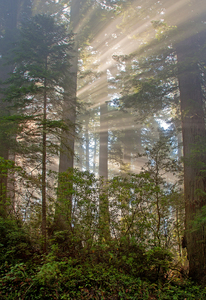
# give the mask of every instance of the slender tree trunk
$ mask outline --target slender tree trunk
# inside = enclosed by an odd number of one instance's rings
[[[78,165],[78,166],[81,171],[83,170],[83,161],[84,151],[83,146],[80,142],[78,145],[79,158]]]
[[[206,234],[204,226],[197,230],[193,231],[191,222],[204,205],[206,205],[206,198],[204,194],[206,187],[206,179],[204,174],[205,169],[204,165],[206,160],[206,156],[201,147],[203,142],[205,141],[205,126],[203,106],[203,98],[202,94],[200,72],[198,66],[198,35],[185,40],[179,43],[176,47],[179,66],[179,84],[181,104],[182,128],[183,144],[184,166],[184,187],[185,209],[186,216],[185,223],[185,233],[187,249],[189,261],[189,274],[193,279],[198,281],[202,280],[205,275],[206,261]]]
[[[85,131],[86,139],[86,170],[89,171],[89,127],[88,129],[89,121],[89,117],[85,119],[86,123],[86,133]]]
[[[94,135],[94,141],[93,156],[93,172],[95,175],[96,171],[96,165],[97,151],[97,143],[96,132],[96,128],[95,126]]]
[[[182,210],[182,209],[178,207],[178,205],[177,204],[176,211],[176,225],[177,235],[178,251],[181,258],[182,254],[182,249],[181,236],[181,232],[180,227],[181,221],[179,215],[181,214]],[[181,133],[179,133],[177,134],[178,142],[178,160],[180,163],[183,154],[182,151],[182,137]]]
[[[160,230],[161,224],[161,220],[160,203],[160,195],[158,190],[159,188],[159,182],[158,177],[159,175],[158,160],[157,158],[156,166],[155,179],[154,177],[155,181],[155,186],[157,190],[155,194],[156,202],[156,207],[157,223],[157,227],[155,235],[156,239],[157,237],[158,243],[159,248],[161,245]]]
[[[102,176],[106,179],[104,180],[108,180],[108,123],[107,119],[108,115],[108,108],[106,103],[105,103],[100,106],[100,139],[99,158],[99,176]]]
[[[47,126],[46,127],[47,115],[47,83],[45,78],[44,85],[44,98],[43,117],[43,127],[42,146],[42,229],[43,247],[43,251],[46,252],[47,248],[46,225],[46,153],[47,149],[46,140],[47,136],[46,132]]]
[[[176,213],[175,218],[176,216],[176,229],[177,239],[178,249],[179,255],[181,258],[182,254],[181,241],[180,235],[179,224],[179,211],[178,206],[175,211]]]
[[[131,171],[131,160],[132,148],[133,144],[132,143],[132,139],[133,133],[131,129],[128,129],[124,131],[123,146],[123,164],[122,168],[125,173],[126,171],[126,173]]]

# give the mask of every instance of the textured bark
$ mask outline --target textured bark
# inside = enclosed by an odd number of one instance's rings
[[[202,172],[203,168],[203,164],[206,160],[206,157],[201,148],[201,146],[205,138],[205,126],[203,106],[203,98],[202,94],[200,72],[198,66],[198,34],[179,43],[176,48],[179,66],[179,84],[181,104],[182,128],[183,144],[184,166],[184,186],[185,208],[186,217],[185,226],[185,232],[188,256],[189,260],[189,275],[195,280],[200,281],[205,274],[206,260],[206,249],[205,230],[203,226],[198,230],[193,231],[191,222],[194,218],[194,217],[206,203],[206,196],[201,192],[205,192],[206,184],[205,186],[206,180],[205,176]]]
[[[73,75],[74,74],[73,78],[71,78],[70,83],[71,83],[70,87],[72,90],[70,88],[71,96],[70,94],[69,96],[69,91],[65,91],[64,101],[63,108],[63,118],[66,125],[69,128],[68,131],[63,133],[62,137],[61,146],[60,157],[59,168],[59,172],[64,172],[69,168],[73,168],[74,146],[75,131],[76,111],[76,75],[74,71]],[[75,98],[70,99],[72,94]]]
[[[76,111],[77,101],[76,103],[77,83],[78,59],[78,49],[79,45],[78,38],[78,25],[80,17],[80,12],[83,1],[79,0],[72,0],[71,5],[71,28],[76,35],[76,39],[74,47],[73,60],[72,58],[71,63],[70,74],[66,80],[64,87],[65,91],[64,93],[63,112],[63,119],[68,129],[67,131],[62,134],[61,147],[59,163],[59,172],[66,172],[69,168],[73,168],[74,164],[74,151],[75,133]],[[66,196],[67,208],[67,218],[63,217],[61,210],[64,209],[64,204],[63,207],[59,201],[58,202],[59,209],[56,212],[56,219],[55,226],[62,230],[72,230],[72,196]],[[72,182],[69,188],[72,189]]]
[[[62,144],[61,148],[62,148],[60,155],[59,172],[65,172],[69,168],[73,168],[74,148],[75,131],[76,113],[76,102],[77,82],[78,60],[78,39],[77,26],[79,21],[80,13],[82,2],[81,0],[72,0],[71,5],[71,25],[74,32],[77,33],[75,45],[74,49],[76,53],[73,53],[73,58],[71,62],[72,67],[70,69],[70,75],[65,83],[65,92],[63,108],[63,118],[65,122],[69,129],[68,132],[64,133],[62,137]]]

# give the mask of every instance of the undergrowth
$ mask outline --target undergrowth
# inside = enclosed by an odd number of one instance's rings
[[[167,250],[158,247],[154,247],[148,250],[138,245],[124,242],[121,243],[112,241],[98,243],[88,250],[76,244],[76,252],[72,252],[69,244],[67,250],[64,243],[64,252],[60,243],[58,244],[54,238],[51,242],[49,251],[46,255],[33,250],[32,246],[28,244],[23,240],[27,238],[22,229],[18,231],[20,239],[16,238],[1,251],[1,257],[7,260],[1,259],[0,274],[0,299],[10,300],[55,299],[66,299],[70,300],[89,299],[107,300],[126,299],[160,299],[169,299],[167,300],[178,299],[186,300],[195,299],[206,299],[206,288],[199,286],[193,284],[188,278],[180,276],[180,272],[175,270],[172,254]],[[15,254],[10,250],[14,248],[14,242],[18,250],[20,244],[25,246],[20,256],[20,250]],[[11,231],[17,232],[13,236],[18,236],[17,227],[13,226]],[[12,224],[4,224],[6,233],[6,228]],[[27,250],[27,255],[23,255],[24,250]],[[6,255],[7,252],[12,254],[12,256]]]

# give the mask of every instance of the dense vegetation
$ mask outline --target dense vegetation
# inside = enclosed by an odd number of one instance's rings
[[[171,205],[182,211],[181,201],[177,202],[178,194],[177,190],[169,196],[166,188],[162,185],[163,179],[158,175],[158,186],[155,180],[155,173],[150,172],[151,166],[149,166],[139,174],[128,174],[124,177],[120,176],[113,177],[106,186],[92,174],[73,169],[59,175],[58,200],[55,210],[50,207],[48,213],[47,228],[48,236],[46,253],[42,251],[42,236],[40,231],[41,217],[39,206],[30,207],[29,214],[26,219],[22,220],[21,213],[0,219],[1,237],[0,243],[1,275],[0,283],[1,299],[186,299],[203,299],[206,295],[206,290],[201,287],[196,286],[189,280],[185,252],[178,253],[179,239],[183,229],[180,225],[183,220],[175,220],[171,218]],[[102,207],[106,207],[109,197],[110,225],[110,235],[105,228],[105,212],[99,212],[98,205],[101,196]],[[12,162],[1,160],[1,175],[12,170],[22,176],[22,169],[15,169]],[[72,196],[73,206],[71,212],[68,201]],[[161,210],[161,220],[157,217]],[[165,229],[165,220],[167,220],[167,229]],[[64,225],[59,221],[64,219]],[[7,202],[8,208],[11,203]]]
[[[67,229],[58,229],[59,224],[52,221],[55,217],[50,214],[51,225],[48,229],[48,235],[47,253],[42,252],[42,239],[39,230],[39,225],[41,221],[38,217],[39,211],[32,210],[29,218],[23,221],[20,216],[15,218],[11,216],[0,219],[1,236],[1,251],[0,255],[1,263],[1,277],[0,281],[1,299],[186,299],[203,299],[206,295],[206,290],[196,286],[188,279],[187,268],[185,264],[185,254],[180,258],[175,250],[177,243],[177,236],[165,236],[165,232],[161,229],[157,233],[156,205],[153,196],[158,187],[148,172],[144,172],[138,175],[131,174],[126,177],[115,177],[108,183],[107,190],[101,188],[101,183],[91,174],[73,169],[61,175],[58,194],[59,200],[57,211],[61,210],[65,221],[67,217]],[[104,225],[102,226],[97,204],[101,193],[110,198],[110,214],[111,236],[106,236]],[[72,214],[66,200],[68,195],[73,197],[74,205]],[[71,181],[74,185],[71,191]],[[166,194],[160,190],[161,194]],[[165,200],[161,205],[165,205]],[[72,228],[70,223],[72,218]],[[172,227],[169,232],[171,235]]]

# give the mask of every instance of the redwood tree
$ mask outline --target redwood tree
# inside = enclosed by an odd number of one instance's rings
[[[206,198],[205,194],[206,188],[206,180],[205,171],[206,153],[203,146],[206,137],[205,122],[204,105],[202,89],[202,75],[199,67],[200,59],[199,55],[201,45],[200,34],[196,34],[181,41],[176,46],[179,70],[178,74],[180,94],[181,104],[182,128],[184,163],[184,186],[185,208],[186,217],[185,220],[185,230],[186,246],[188,254],[189,264],[189,272],[191,277],[195,280],[202,280],[205,275],[206,261],[206,251],[205,234],[206,234],[204,226],[200,226],[198,230],[193,230],[192,222],[203,206],[206,205]]]

